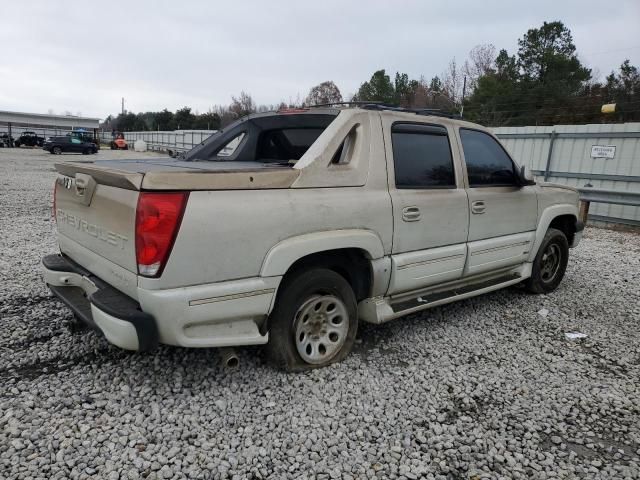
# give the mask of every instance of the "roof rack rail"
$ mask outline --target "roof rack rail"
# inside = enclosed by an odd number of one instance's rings
[[[382,102],[362,101],[344,101],[305,106],[304,108],[311,108],[326,107],[342,105],[354,105],[369,110],[383,110],[413,113],[417,115],[436,116],[453,119],[462,119],[462,115],[455,113],[450,113],[444,112],[438,109],[418,108],[408,108],[389,105]]]
[[[324,107],[340,105],[374,105],[383,104],[380,102],[364,101],[338,101],[340,102],[335,102],[319,104],[311,105],[306,106],[306,108],[311,108]]]
[[[376,110],[386,110],[413,113],[417,115],[436,116],[448,118],[453,119],[462,119],[462,116],[460,114],[444,112],[438,109],[416,108],[407,108],[388,105],[384,104],[379,104],[369,103],[362,106],[363,109]]]

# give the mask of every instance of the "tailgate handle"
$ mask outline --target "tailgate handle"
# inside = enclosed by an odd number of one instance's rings
[[[83,205],[88,206],[90,205],[97,184],[91,175],[80,173],[76,173],[75,178],[75,194],[78,199]]]

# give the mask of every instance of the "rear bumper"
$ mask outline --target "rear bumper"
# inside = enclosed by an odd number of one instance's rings
[[[44,275],[45,281],[54,295],[72,310],[78,318],[95,330],[103,334],[110,343],[127,350],[148,351],[157,347],[159,340],[158,328],[154,317],[142,311],[140,305],[134,300],[101,280],[68,259],[60,255],[50,255],[43,258]]]
[[[51,291],[84,322],[102,334],[114,345],[131,350],[152,350],[158,343],[186,347],[221,347],[266,344],[270,335],[261,329],[270,312],[281,277],[257,277],[231,281],[169,289],[152,289],[140,279],[127,295],[76,263],[64,255],[50,255],[43,258],[44,278]]]

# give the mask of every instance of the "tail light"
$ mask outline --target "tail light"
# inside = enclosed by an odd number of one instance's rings
[[[141,192],[138,201],[136,215],[136,235],[135,239],[138,273],[143,276],[154,277],[160,276],[169,256],[179,229],[188,197],[188,192],[155,193],[147,192]]]

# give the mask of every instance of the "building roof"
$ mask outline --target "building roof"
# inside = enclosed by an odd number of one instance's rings
[[[10,123],[17,126],[50,126],[61,127],[84,128],[92,129],[99,128],[100,118],[95,118],[64,115],[57,115],[4,111],[0,110],[0,123]]]

